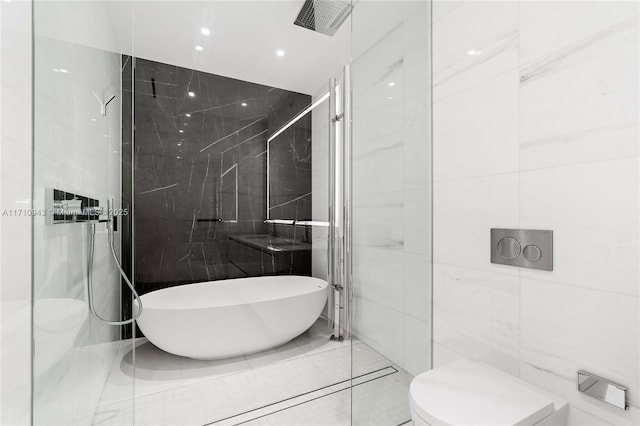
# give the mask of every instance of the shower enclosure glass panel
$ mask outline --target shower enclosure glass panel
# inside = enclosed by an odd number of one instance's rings
[[[111,213],[121,214],[122,139],[123,105],[132,93],[126,91],[122,79],[122,52],[131,50],[132,40],[125,35],[131,8],[131,2],[75,2],[35,1],[33,5],[34,20],[33,93],[34,116],[33,165],[33,207],[44,214],[33,218],[33,424],[69,425],[100,424],[132,424],[133,377],[124,375],[117,385],[106,386],[114,364],[119,365],[123,355],[133,350],[132,340],[122,340],[120,327],[103,323],[94,313],[110,321],[118,321],[131,317],[131,312],[122,310],[121,278],[111,252],[110,239],[116,256],[120,256],[121,235],[117,226],[111,237],[107,231],[107,204],[114,200]],[[91,312],[88,305],[92,294],[95,313]],[[94,282],[91,294],[88,287],[90,279]]]
[[[353,294],[352,312],[353,346],[353,424],[401,424],[409,420],[408,387],[413,376],[431,368],[431,201],[430,38],[430,1],[360,1],[352,13],[353,71]],[[381,376],[372,381],[359,378],[370,366],[377,366]]]
[[[410,376],[430,366],[430,280],[419,268],[428,264],[429,219],[428,62],[428,2],[359,2],[353,10],[349,2],[35,2],[34,208],[57,208],[51,217],[34,219],[34,423],[88,424],[180,424],[238,423],[260,419],[274,423],[397,424],[408,419],[406,388]],[[232,332],[239,321],[251,319],[263,335],[276,335],[289,325],[289,312],[307,313],[305,301],[289,306],[266,304],[272,323],[257,313],[269,300],[266,276],[295,275],[329,281],[329,286],[311,285],[310,301],[321,288],[324,309],[305,332],[286,343],[258,353],[241,352],[220,360],[213,354],[192,358],[160,349],[164,336],[151,336],[157,330],[177,328],[182,338],[224,345],[216,326],[241,347],[243,338]],[[227,316],[197,320],[194,313],[147,329],[104,325],[87,310],[87,273],[92,273],[97,314],[112,320],[130,319],[135,307],[111,257],[103,207],[111,200],[128,214],[114,222],[116,253],[145,302],[160,294],[178,295],[186,284],[233,291],[252,288]],[[222,299],[222,293],[188,300],[168,296],[168,302],[184,301],[182,308]],[[178,55],[174,42],[195,28],[199,34],[185,45],[192,55]],[[95,221],[94,264],[89,265],[91,221]],[[177,25],[180,16],[203,17],[188,28]],[[308,18],[311,7],[317,22],[293,24],[300,12]],[[253,32],[247,37],[237,37],[238,27]],[[256,284],[242,288],[243,278]],[[131,46],[135,27],[136,51]]]

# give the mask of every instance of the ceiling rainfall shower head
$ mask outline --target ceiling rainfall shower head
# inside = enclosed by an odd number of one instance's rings
[[[348,17],[352,10],[351,1],[335,0],[306,0],[294,23],[296,25],[327,35],[333,36]]]

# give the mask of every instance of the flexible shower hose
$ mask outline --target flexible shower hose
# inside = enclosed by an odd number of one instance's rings
[[[88,262],[87,293],[90,311],[93,317],[99,321],[106,324],[115,326],[131,324],[139,318],[142,313],[142,302],[137,292],[123,270],[116,255],[113,243],[113,232],[111,220],[107,220],[108,238],[110,249],[112,255],[120,274],[131,290],[138,303],[138,308],[135,314],[131,319],[119,321],[112,321],[102,318],[95,309],[93,298],[93,282],[92,278],[93,272],[93,262],[95,247],[95,223],[89,223],[89,257]]]

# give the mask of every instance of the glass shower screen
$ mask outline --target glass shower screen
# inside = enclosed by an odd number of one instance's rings
[[[122,122],[130,119],[123,108],[132,96],[125,83],[132,80],[131,74],[123,79],[126,64],[121,53],[132,49],[130,21],[132,2],[92,1],[88,2],[33,1],[33,122],[33,207],[47,212],[46,216],[33,218],[33,424],[70,425],[93,424],[133,424],[133,376],[122,374],[118,383],[108,379],[125,355],[133,351],[134,340],[122,338],[120,327],[104,323],[98,317],[116,322],[132,316],[123,309],[120,275],[111,252],[111,242],[117,257],[121,254],[121,231],[110,232],[107,227],[107,205],[114,211],[122,209]],[[92,297],[94,310],[88,309]]]

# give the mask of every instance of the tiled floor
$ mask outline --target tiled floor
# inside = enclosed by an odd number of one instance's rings
[[[348,342],[329,341],[330,333],[324,321],[318,321],[310,330],[287,344],[275,349],[243,357],[217,361],[198,361],[171,355],[156,348],[143,338],[136,342],[135,363],[135,399],[131,404],[131,382],[134,371],[131,351],[123,351],[108,379],[102,398],[94,419],[94,424],[107,425],[129,425],[133,416],[137,425],[233,425],[237,424],[308,425],[350,425],[353,409],[353,424],[372,425],[396,425],[406,422],[409,417],[407,394],[411,376],[360,341]],[[353,388],[351,388],[351,353],[357,362],[353,366]]]

